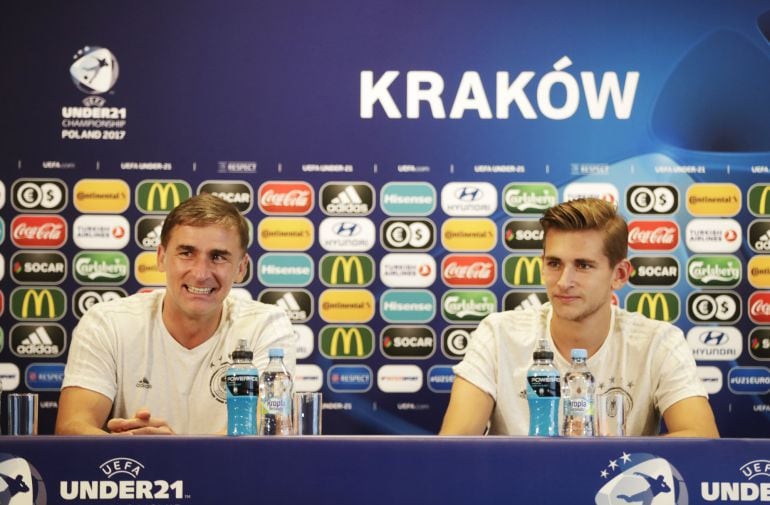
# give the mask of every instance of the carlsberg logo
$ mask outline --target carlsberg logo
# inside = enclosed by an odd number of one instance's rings
[[[736,258],[731,256],[697,256],[690,259],[688,265],[688,278],[691,284],[698,286],[728,286],[735,285],[741,280],[742,270],[740,264]]]

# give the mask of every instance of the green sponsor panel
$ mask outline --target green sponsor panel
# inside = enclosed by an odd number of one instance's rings
[[[748,193],[747,204],[750,212],[757,216],[770,216],[770,184],[756,184],[749,188]]]
[[[375,269],[374,259],[367,255],[339,255],[327,254],[321,259],[319,268],[320,277],[323,284],[330,287],[362,287],[370,285],[374,281]]]
[[[77,282],[84,284],[108,284],[113,285],[125,283],[128,278],[130,271],[130,264],[127,255],[121,252],[113,251],[86,251],[77,254],[73,260],[73,274]]]
[[[558,203],[558,193],[557,189],[554,185],[547,183],[511,183],[506,186],[503,191],[503,202],[505,211],[510,214],[541,214],[547,209]]]
[[[66,295],[62,289],[54,287],[45,287],[29,288],[21,287],[16,289],[11,293],[10,302],[10,310],[13,317],[19,320],[28,321],[59,320],[66,314],[67,308],[67,299]]]
[[[626,299],[625,306],[627,311],[640,313],[649,318],[660,321],[671,322],[678,320],[681,310],[680,305],[680,301],[677,295],[671,292],[642,292],[636,291],[629,294]]]
[[[319,334],[319,349],[322,355],[331,359],[365,359],[372,355],[374,348],[374,333],[369,327],[362,325],[328,325],[323,328]]]
[[[487,290],[451,290],[444,293],[441,302],[442,315],[447,322],[478,322],[488,315],[497,310],[497,298],[493,291]]]
[[[689,283],[695,287],[715,288],[730,287],[734,287],[738,285],[742,278],[742,265],[737,257],[730,255],[699,255],[688,258],[687,271],[687,278]]]
[[[540,286],[544,285],[542,273],[543,265],[542,258],[537,255],[529,255],[519,256],[511,255],[505,259],[503,267],[503,279],[506,284],[512,287],[533,286]]]
[[[141,211],[147,213],[167,213],[182,202],[190,198],[192,194],[191,186],[187,182],[180,180],[146,180],[139,183],[135,191],[135,199],[137,207]]]

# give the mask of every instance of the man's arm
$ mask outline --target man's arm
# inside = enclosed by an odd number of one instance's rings
[[[452,388],[449,405],[445,414],[439,435],[480,435],[484,433],[494,407],[494,401],[491,396],[460,376],[456,376]]]
[[[60,394],[55,433],[62,435],[105,435],[104,427],[112,407],[112,400],[101,394],[84,388],[76,387],[65,387]]]
[[[708,401],[705,397],[695,396],[680,400],[672,405],[662,414],[668,431],[667,436],[682,437],[696,437],[719,438],[719,434],[714,417],[713,412]]]

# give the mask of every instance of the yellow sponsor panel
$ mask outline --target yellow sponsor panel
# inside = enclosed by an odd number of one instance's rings
[[[266,217],[260,221],[257,231],[258,244],[264,249],[268,251],[306,251],[313,245],[314,239],[314,227],[312,222],[306,218],[298,218]]]
[[[330,323],[365,323],[369,321],[373,318],[375,311],[375,301],[373,293],[367,290],[355,289],[329,289],[322,292],[319,298],[318,306],[320,315],[323,320]]]
[[[127,210],[130,204],[130,199],[131,191],[127,182],[119,179],[82,179],[75,184],[73,191],[73,203],[76,209],[83,213],[121,213]]]
[[[737,215],[741,209],[742,199],[741,190],[737,185],[728,183],[700,183],[691,185],[687,190],[686,199],[687,210],[691,215],[696,216],[728,217]]]
[[[758,256],[755,256],[750,259],[748,265],[748,277],[750,284],[756,288],[766,289],[770,288],[770,255],[762,255]]]
[[[21,311],[22,318],[36,317],[37,318],[43,317],[43,308],[48,307],[48,318],[56,318],[56,313],[55,304],[52,293],[47,289],[42,289],[39,292],[33,289],[29,289],[26,293],[23,299]],[[31,316],[29,311],[30,305],[30,301],[32,301],[34,308],[34,312]]]
[[[166,285],[165,273],[158,271],[156,252],[146,251],[141,253],[136,257],[134,265],[135,277],[138,282],[143,285],[147,286]]]
[[[450,252],[473,251],[489,251],[495,247],[497,240],[497,231],[494,221],[487,219],[449,218],[442,224],[441,233],[441,239],[443,247]]]

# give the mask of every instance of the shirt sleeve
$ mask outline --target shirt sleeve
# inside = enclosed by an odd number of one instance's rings
[[[100,310],[95,306],[85,313],[79,323],[72,332],[72,338],[63,380],[62,388],[74,386],[98,392],[113,401],[117,393],[117,366],[115,357],[116,345],[113,328]]]
[[[497,402],[498,353],[494,327],[492,319],[488,317],[481,321],[471,336],[464,359],[452,368],[455,374],[463,378],[491,396]]]
[[[269,311],[264,316],[266,320],[255,340],[253,349],[254,355],[254,363],[260,372],[265,369],[269,360],[268,354],[269,348],[282,348],[284,352],[283,362],[290,374],[294,377],[296,366],[296,354],[297,336],[291,323],[288,317],[284,311],[277,307],[270,307]]]
[[[691,350],[687,344],[683,332],[677,328],[672,326],[664,330],[662,344],[657,349],[656,361],[660,363],[657,387],[654,394],[654,400],[659,411],[663,413],[676,402],[686,398],[698,396],[709,398],[697,374],[697,367]]]

